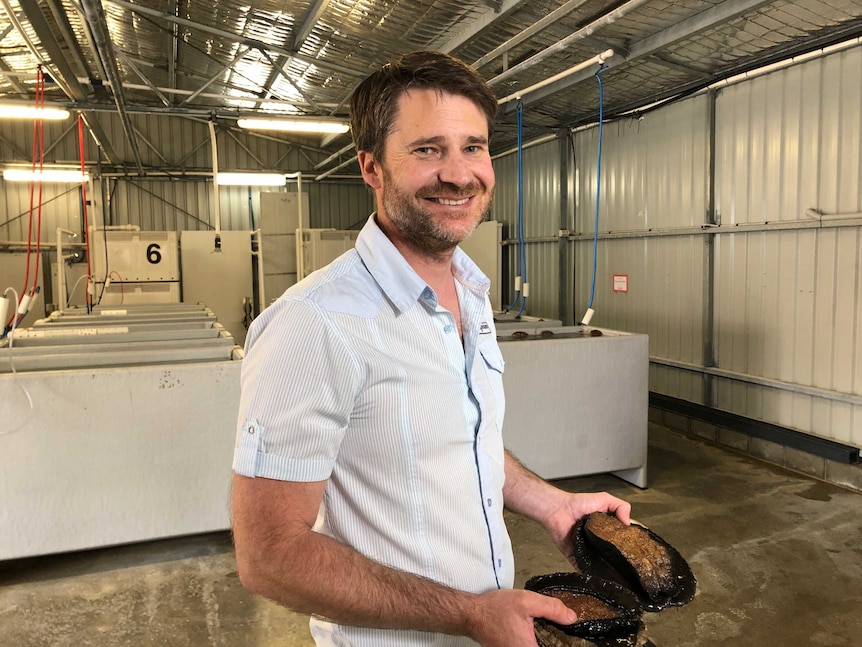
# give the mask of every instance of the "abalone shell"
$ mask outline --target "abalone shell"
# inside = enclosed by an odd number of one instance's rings
[[[577,522],[573,530],[574,556],[579,570],[617,583],[625,587],[637,596],[643,609],[647,611],[658,611],[669,606],[680,606],[692,601],[696,588],[696,579],[685,559],[667,542],[648,528],[635,523],[627,526],[612,515],[598,512],[586,516]]]
[[[629,591],[611,581],[578,573],[556,573],[534,577],[527,581],[524,588],[560,599],[578,613],[578,621],[569,625],[561,625],[542,619],[535,620],[537,636],[545,635],[545,645],[552,645],[562,640],[559,635],[591,641],[583,644],[595,644],[596,639],[630,638],[636,635],[640,623],[641,609],[638,599]],[[561,643],[571,647],[582,643],[575,641]]]

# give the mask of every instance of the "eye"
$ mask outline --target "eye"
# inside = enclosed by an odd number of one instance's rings
[[[426,146],[417,147],[417,148],[413,151],[421,155],[429,155],[433,154],[436,150],[432,147]]]
[[[466,153],[473,154],[482,152],[484,150],[482,146],[478,145],[469,145],[464,149]]]

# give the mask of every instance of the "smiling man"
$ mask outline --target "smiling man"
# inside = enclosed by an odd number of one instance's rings
[[[540,522],[563,553],[570,556],[569,532],[577,518],[597,510],[612,512],[628,524],[630,505],[607,494],[573,494],[561,491],[532,474],[504,450],[501,433],[505,405],[502,382],[503,361],[496,342],[487,279],[456,245],[472,233],[490,210],[495,181],[489,150],[497,103],[480,77],[462,62],[437,52],[420,52],[397,59],[363,81],[351,99],[351,127],[363,176],[375,193],[378,206],[357,239],[356,248],[288,290],[252,324],[247,340],[234,467],[233,520],[238,567],[242,583],[253,591],[312,616],[311,631],[317,645],[331,647],[457,647],[480,644],[489,647],[536,647],[532,620],[540,616],[562,624],[575,621],[575,614],[557,599],[513,588],[514,569],[511,545],[503,519],[503,506]]]

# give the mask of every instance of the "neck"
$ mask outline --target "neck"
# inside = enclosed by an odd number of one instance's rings
[[[429,254],[419,250],[398,234],[390,224],[382,218],[378,218],[377,223],[392,243],[418,275],[439,295],[451,289],[453,285],[452,257],[456,246],[438,254]]]

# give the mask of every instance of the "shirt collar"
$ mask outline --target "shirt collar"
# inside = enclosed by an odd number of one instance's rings
[[[378,225],[376,218],[376,214],[372,214],[357,237],[355,248],[369,272],[388,298],[401,313],[411,308],[421,297],[437,299],[433,296],[433,291],[408,263]],[[482,293],[487,292],[491,282],[460,248],[456,248],[452,263],[455,278],[469,288]]]

